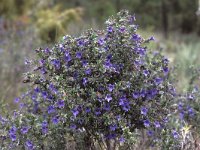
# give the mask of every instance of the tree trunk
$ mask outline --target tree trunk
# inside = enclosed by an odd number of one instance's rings
[[[161,9],[162,21],[164,36],[166,38],[168,38],[168,11],[166,3],[166,0],[162,0],[161,5]]]

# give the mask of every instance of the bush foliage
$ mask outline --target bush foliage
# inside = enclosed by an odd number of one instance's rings
[[[2,149],[12,148],[31,149],[65,149],[71,144],[70,140],[75,141],[77,148],[82,139],[82,149],[86,149],[104,146],[108,149],[114,148],[118,146],[122,143],[130,144],[134,143],[141,132],[144,131],[149,140],[149,145],[162,143],[166,144],[162,148],[179,147],[175,140],[180,137],[175,127],[169,125],[171,120],[170,114],[174,112],[172,105],[179,97],[176,93],[170,77],[169,61],[158,52],[154,52],[148,49],[148,43],[155,39],[154,38],[144,39],[137,33],[137,25],[135,25],[135,16],[129,15],[127,11],[120,11],[116,17],[112,17],[106,21],[106,26],[105,30],[94,30],[90,29],[79,37],[64,36],[60,43],[51,48],[39,49],[36,50],[37,58],[26,62],[30,67],[31,71],[26,73],[25,83],[29,83],[29,90],[19,98],[15,100],[19,105],[19,110],[14,112],[14,116],[1,117],[0,131],[2,131]],[[184,107],[184,114],[193,116],[197,113],[194,108]],[[186,95],[183,99],[192,99]],[[115,141],[114,146],[111,141]]]

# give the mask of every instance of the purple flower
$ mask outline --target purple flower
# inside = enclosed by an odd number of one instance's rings
[[[129,19],[129,23],[131,23],[131,24],[135,21],[136,21],[135,15],[131,16]]]
[[[113,33],[113,28],[114,27],[111,26],[107,27],[107,32],[111,33],[112,31]]]
[[[145,116],[147,115],[148,109],[146,107],[142,107],[141,110],[141,114]]]
[[[115,131],[117,129],[117,125],[115,123],[114,125],[110,125],[109,127],[111,131]]]
[[[149,120],[144,120],[143,122],[145,127],[149,127],[150,125],[150,124]]]
[[[129,103],[125,103],[122,107],[123,110],[127,112],[128,111],[130,110],[130,106]]]
[[[84,68],[86,65],[87,67],[88,63],[86,60],[82,60],[82,64]]]
[[[74,124],[71,124],[70,127],[70,129],[74,130],[78,127]]]
[[[126,29],[125,26],[121,26],[119,30],[121,33],[125,32]]]
[[[152,36],[147,40],[151,41],[155,41],[155,37]]]
[[[109,84],[108,87],[107,87],[109,92],[112,92],[114,89],[114,85],[113,84]]]
[[[54,113],[55,111],[55,110],[54,106],[50,105],[47,110],[48,112],[48,114]]]
[[[45,91],[42,92],[42,96],[45,100],[46,99],[48,95],[49,94]]]
[[[100,46],[104,45],[105,42],[101,37],[98,41],[98,43]]]
[[[136,34],[133,34],[132,36],[132,40],[136,41],[140,41],[141,39],[140,35]]]
[[[194,112],[193,107],[192,109],[189,105],[188,107],[187,110],[188,108],[188,113],[190,117],[194,116],[195,113]]]
[[[108,69],[112,68],[113,65],[111,64],[110,60],[106,60],[104,64],[104,66],[107,70]]]
[[[120,137],[119,140],[119,142],[124,143],[125,142],[125,138],[124,137]]]
[[[106,61],[110,61],[112,57],[112,54],[108,54],[110,55],[107,55],[106,59],[108,60]]]
[[[81,39],[80,38],[77,42],[77,45],[81,47],[84,46],[84,41]]]
[[[150,89],[152,90],[148,90],[147,94],[146,92],[147,100],[149,100],[153,99],[156,95],[157,93],[158,95],[158,90],[156,89]]]
[[[101,114],[101,109],[100,108],[96,108],[95,111],[95,115],[97,115],[97,116]]]
[[[42,91],[39,89],[41,88],[37,87],[35,89],[34,87],[34,92],[38,93]]]
[[[56,116],[52,118],[52,123],[54,124],[58,124],[59,120],[59,118],[60,117]]]
[[[80,52],[76,52],[76,58],[81,59],[82,55],[82,53]]]
[[[57,90],[53,84],[51,83],[49,86],[50,91],[54,92],[56,94],[58,90]]]
[[[61,108],[59,109],[64,108],[65,104],[64,100],[59,100],[57,103],[58,108]]]
[[[105,104],[103,108],[104,110],[109,111],[111,110],[109,109],[111,109],[109,104]]]
[[[107,94],[105,98],[107,101],[108,102],[109,102],[113,99],[112,98],[111,94]]]
[[[148,70],[144,70],[143,73],[143,75],[147,77],[150,73]]]
[[[26,144],[26,147],[30,150],[32,150],[34,146],[33,147],[33,143],[29,140],[27,140],[25,144]]]
[[[50,51],[48,47],[43,51],[47,54],[51,53],[50,52]]]
[[[147,132],[148,137],[149,136],[153,136],[153,131],[149,130]]]
[[[175,139],[179,138],[177,137],[179,136],[177,131],[173,130],[172,129],[172,134]]]
[[[50,62],[54,65],[54,66],[56,69],[60,69],[61,64],[59,60],[55,59]]]
[[[14,101],[16,103],[18,103],[20,100],[20,98],[15,98]]]
[[[91,108],[87,107],[86,106],[85,112],[87,113],[91,112]]]
[[[29,129],[29,127],[22,127],[21,129],[21,133],[24,134],[28,133]]]
[[[138,99],[140,96],[140,92],[136,91],[135,92],[134,91],[132,95],[134,99]]]
[[[112,139],[116,138],[116,134],[112,133],[105,136],[107,137],[104,138],[108,139]]]
[[[16,141],[16,134],[17,128],[15,126],[11,126],[13,127],[9,130],[9,136],[12,141]]]
[[[73,110],[71,111],[74,117],[76,117],[79,113],[78,109],[77,108],[73,108],[75,109],[71,109]]]
[[[122,106],[126,103],[127,99],[126,96],[122,96],[119,100],[119,105]]]
[[[154,81],[156,85],[158,85],[162,83],[163,81],[163,79],[158,77],[157,78],[156,77]]]
[[[47,134],[48,130],[48,125],[47,121],[43,121],[42,124],[42,132],[43,134]]]
[[[85,72],[86,75],[90,75],[91,73],[91,69],[89,68],[90,69],[86,69]]]
[[[165,75],[167,75],[169,72],[169,68],[167,67],[163,67],[163,69],[162,69]]]
[[[16,134],[10,133],[9,136],[12,141],[16,141]]]
[[[183,120],[184,118],[184,112],[180,112],[179,115],[180,119]]]
[[[160,128],[161,126],[159,122],[157,121],[155,121],[154,124],[156,128]]]
[[[178,110],[182,110],[183,108],[183,103],[181,102],[179,102],[178,106]]]
[[[194,98],[195,97],[191,94],[189,94],[188,97],[189,100],[193,100]]]
[[[140,92],[140,97],[144,97],[143,98],[145,97],[147,93],[145,89],[142,89]]]
[[[86,86],[86,85],[88,81],[88,79],[87,78],[83,78],[83,82],[82,80],[84,86]]]

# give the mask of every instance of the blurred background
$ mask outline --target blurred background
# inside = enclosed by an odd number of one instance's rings
[[[191,81],[193,82],[193,72],[189,69],[200,66],[200,8],[198,0],[0,0],[0,85],[0,100],[5,101],[9,103],[13,103],[14,98],[19,96],[24,90],[23,77],[23,73],[26,72],[25,63],[27,58],[33,58],[34,54],[34,49],[41,47],[43,48],[50,47],[66,34],[79,35],[87,28],[102,29],[105,21],[109,16],[114,15],[118,12],[123,9],[129,10],[131,14],[135,14],[140,34],[145,37],[154,36],[156,40],[154,44],[151,44],[151,48],[157,50],[162,50],[165,55],[167,55],[170,60],[172,65],[176,66],[177,76],[181,82],[178,84],[179,90],[187,89],[187,87]],[[14,108],[14,104],[10,106]]]

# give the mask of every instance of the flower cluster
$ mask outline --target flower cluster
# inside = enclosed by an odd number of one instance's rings
[[[154,40],[153,36],[146,40],[137,33],[138,26],[135,23],[135,17],[128,14],[128,11],[122,11],[115,17],[111,17],[106,23],[106,30],[99,31],[89,30],[79,37],[64,36],[62,41],[52,48],[40,49],[36,50],[38,58],[30,64],[33,71],[26,73],[26,82],[30,82],[31,89],[21,98],[16,101],[20,103],[22,112],[28,112],[28,116],[19,122],[14,124],[9,131],[9,136],[12,143],[18,143],[22,144],[29,149],[45,147],[45,145],[41,143],[41,139],[47,142],[52,142],[51,136],[55,136],[64,145],[66,133],[76,134],[78,132],[84,133],[88,138],[103,139],[107,140],[114,139],[122,142],[130,140],[135,130],[146,129],[148,136],[159,137],[159,133],[163,131],[168,119],[167,117],[170,111],[169,106],[170,102],[174,100],[175,95],[175,91],[169,77],[168,59],[164,57],[159,53],[154,53],[149,50],[147,46],[150,41]],[[36,139],[33,134],[38,138]]]

